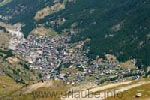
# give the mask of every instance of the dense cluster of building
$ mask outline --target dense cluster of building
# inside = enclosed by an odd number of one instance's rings
[[[74,84],[82,82],[92,77],[95,80],[91,80],[101,84],[107,81],[117,81],[129,79],[135,79],[139,78],[145,74],[142,70],[136,69],[122,68],[119,64],[119,63],[115,57],[109,54],[106,55],[106,59],[104,60],[98,57],[94,60],[89,59],[86,55],[88,52],[88,48],[84,49],[84,44],[90,40],[87,40],[75,43],[71,43],[71,38],[67,36],[47,37],[38,37],[33,35],[29,35],[27,39],[23,39],[22,42],[18,42],[17,46],[15,48],[14,52],[19,55],[30,64],[30,69],[40,70],[42,73],[42,80],[49,78],[47,79],[61,80],[69,84]],[[72,71],[68,71],[62,72],[63,67],[64,68],[73,70]],[[74,70],[78,70],[75,73]]]
[[[27,40],[26,40],[23,42],[18,44],[15,50],[15,53],[19,55],[23,58],[30,63],[30,68],[35,69],[41,70],[43,73],[43,77],[46,78],[59,78],[59,68],[64,65],[70,64],[73,66],[88,66],[88,59],[84,54],[82,48],[83,50],[83,42],[75,45],[73,45],[70,43],[70,38],[68,37],[64,37],[62,36],[53,38],[37,37],[30,35]]]

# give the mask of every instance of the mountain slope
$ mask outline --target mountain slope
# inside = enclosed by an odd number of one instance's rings
[[[8,50],[1,50],[0,48],[0,76],[3,75],[9,76],[9,77],[13,79],[17,82],[25,84],[26,83],[27,85],[29,81],[34,81],[39,80],[40,74],[41,73],[35,70],[30,70],[28,63],[22,60],[18,57],[16,57],[13,53],[12,55],[12,51]]]
[[[24,24],[24,26],[22,30],[25,34],[26,37],[33,29],[33,28],[37,27],[35,26],[36,24],[34,23],[36,23],[34,19],[34,17],[36,13],[36,12],[40,10],[48,5],[52,5],[53,4],[53,0],[32,0],[32,3],[31,0],[12,0],[10,4],[9,2],[7,5],[0,7],[0,15],[4,16],[5,17],[7,18],[5,19],[0,19],[1,20],[5,22],[13,24],[18,23]]]
[[[76,0],[76,3],[72,3],[67,6],[66,10],[62,11],[63,12],[58,13],[58,16],[67,19],[66,23],[56,28],[58,31],[66,29],[70,29],[75,22],[76,26],[72,29],[81,29],[80,34],[75,35],[74,40],[74,41],[78,41],[82,39],[89,38],[91,39],[91,42],[87,45],[90,46],[90,51],[89,56],[95,58],[96,55],[100,55],[102,56],[106,53],[110,53],[114,54],[122,61],[124,61],[128,59],[132,59],[136,58],[138,66],[139,65],[143,65],[143,64],[147,66],[150,65],[150,53],[148,52],[150,49],[150,12],[149,14],[150,6],[150,0],[125,0],[127,1],[121,0],[94,0],[90,1],[84,0]]]
[[[98,55],[102,57],[107,53],[115,54],[120,61],[125,61],[129,59],[136,59],[139,67],[143,65],[147,66],[150,65],[150,53],[148,52],[150,49],[150,12],[149,14],[150,8],[150,0],[92,0],[42,0],[44,1],[38,0],[32,0],[32,2],[29,0],[13,0],[12,2],[4,6],[0,7],[0,14],[4,16],[11,16],[11,18],[7,20],[2,20],[8,23],[21,23],[25,25],[22,30],[27,36],[36,26],[40,24],[45,25],[45,27],[50,27],[59,33],[70,33],[73,37],[71,42],[74,42],[90,38],[91,40],[89,44],[86,45],[90,47],[89,57],[94,58]],[[37,12],[46,7],[54,5],[54,2],[60,1],[61,3],[65,1],[66,8],[62,10],[51,14],[37,21],[34,18]],[[64,20],[63,24],[60,20]]]

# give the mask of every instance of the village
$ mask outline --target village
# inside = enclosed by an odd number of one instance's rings
[[[79,84],[82,82],[89,81],[87,80],[94,82],[98,84],[102,84],[108,81],[114,82],[118,81],[133,80],[143,77],[144,77],[145,73],[143,70],[137,68],[131,69],[133,68],[124,68],[119,65],[119,61],[114,56],[110,54],[106,54],[104,59],[98,57],[94,60],[87,57],[86,54],[88,53],[89,49],[89,48],[84,49],[84,44],[90,40],[81,41],[77,43],[71,43],[71,37],[69,36],[43,37],[43,36],[38,37],[31,34],[32,35],[29,35],[27,39],[21,39],[21,42],[18,42],[16,47],[12,49],[14,49],[14,53],[20,56],[24,60],[28,62],[30,66],[30,69],[39,70],[43,73],[42,74],[41,80],[51,79],[56,80],[60,80],[68,84]],[[17,35],[13,35],[13,37],[17,42],[17,38],[14,37]],[[18,38],[18,41],[20,41],[20,38]],[[134,60],[133,63],[135,63]]]
[[[131,68],[133,67],[131,66],[135,66],[136,61],[135,60],[131,60],[132,64],[128,63],[126,64],[127,68],[122,65],[117,59],[114,55],[109,54],[105,54],[105,58],[102,58],[98,56],[94,59],[87,57],[87,55],[90,49],[88,49],[90,48],[83,46],[91,40],[89,39],[88,39],[74,43],[72,43],[71,38],[71,36],[65,36],[61,35],[53,36],[37,36],[33,34],[30,34],[27,39],[25,39],[23,34],[21,31],[21,25],[16,23],[15,27],[16,27],[14,31],[14,29],[6,28],[7,33],[10,35],[9,48],[10,49],[15,53],[13,54],[20,56],[22,60],[27,61],[29,65],[30,70],[36,70],[41,71],[42,75],[41,76],[41,80],[51,79],[56,80],[60,80],[68,84],[79,84],[83,82],[90,81],[94,82],[97,84],[102,84],[106,82],[112,82],[129,80],[133,80],[138,79],[145,76],[146,73],[142,69],[138,69],[138,67]],[[130,66],[132,67],[127,67]]]

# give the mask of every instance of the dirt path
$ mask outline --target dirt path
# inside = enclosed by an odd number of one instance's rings
[[[81,91],[83,92],[73,93],[74,94],[65,98],[62,98],[62,100],[103,100],[111,96],[113,96],[118,93],[120,93],[124,91],[129,90],[133,88],[138,87],[144,84],[149,84],[150,82],[148,82],[142,81],[137,83],[131,84],[130,85],[131,81],[127,81],[129,82],[122,82],[114,84],[109,84],[101,87],[97,87],[89,90]],[[124,86],[116,89],[115,91],[113,90],[111,91],[110,89],[109,94],[107,90],[112,88],[116,88],[118,86],[125,84],[127,85],[130,84],[129,86]],[[89,94],[94,93],[98,91],[101,91],[104,90],[106,91],[100,93],[96,95],[91,95],[87,96],[87,94]]]
[[[25,90],[25,94],[30,93],[31,93],[39,88],[43,87],[47,88],[48,87],[53,86],[53,82],[51,81],[47,81],[43,82],[42,84],[42,82],[35,84],[31,85],[28,87],[23,90]]]

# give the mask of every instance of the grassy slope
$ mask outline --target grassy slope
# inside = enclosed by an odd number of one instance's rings
[[[106,100],[149,100],[150,96],[150,90],[149,92],[150,88],[150,84],[147,84],[143,85],[139,87],[134,88],[130,90],[126,91],[123,92],[123,97],[121,98],[117,97],[113,98],[115,97],[110,97]],[[142,97],[138,98],[135,98],[135,97],[138,92],[141,92],[142,93]],[[150,80],[150,79],[146,79],[146,80]]]
[[[18,84],[12,79],[7,76],[0,76],[0,100],[1,100],[1,96],[3,96],[8,95],[12,93],[18,89],[21,88],[22,85],[20,84]]]
[[[65,93],[65,91],[66,91],[71,87],[69,86],[68,86],[60,82],[56,81],[54,81],[54,83],[53,87],[41,88],[43,87],[39,88],[31,93],[25,94],[22,92],[20,91],[23,89],[18,89],[18,92],[15,92],[12,94],[8,96],[10,97],[14,100],[60,100],[60,97],[61,93]],[[50,93],[58,93],[54,96],[53,94],[51,96]],[[18,95],[19,94],[21,95]],[[47,95],[48,94],[50,95]]]
[[[19,84],[17,83],[12,79],[7,76],[0,76],[0,100],[2,99],[3,100],[8,100],[8,98],[12,98],[14,100],[36,100],[34,99],[39,100],[60,100],[60,95],[61,93],[65,93],[65,91],[66,91],[71,87],[69,86],[68,86],[62,83],[63,82],[54,81],[54,83],[53,87],[44,88],[40,88],[34,91],[32,92],[34,93],[24,94],[23,94],[22,90],[26,88],[23,84]],[[55,93],[59,93],[55,96],[58,98],[54,98],[56,97],[52,95],[53,96],[48,95],[50,96],[46,96],[46,94],[53,93],[51,92]],[[45,93],[45,96],[44,94]]]
[[[12,51],[2,51],[0,50],[1,55],[0,56],[1,57],[0,60],[0,70],[6,75],[12,78],[17,81],[19,80],[21,83],[26,83],[28,81],[38,80],[39,78],[40,72],[34,70],[30,70],[29,67],[29,66],[24,60],[23,62],[20,58],[20,61],[16,63],[12,64],[10,64],[7,60],[8,57],[14,57],[14,55],[10,52]],[[4,56],[1,56],[2,55]]]

